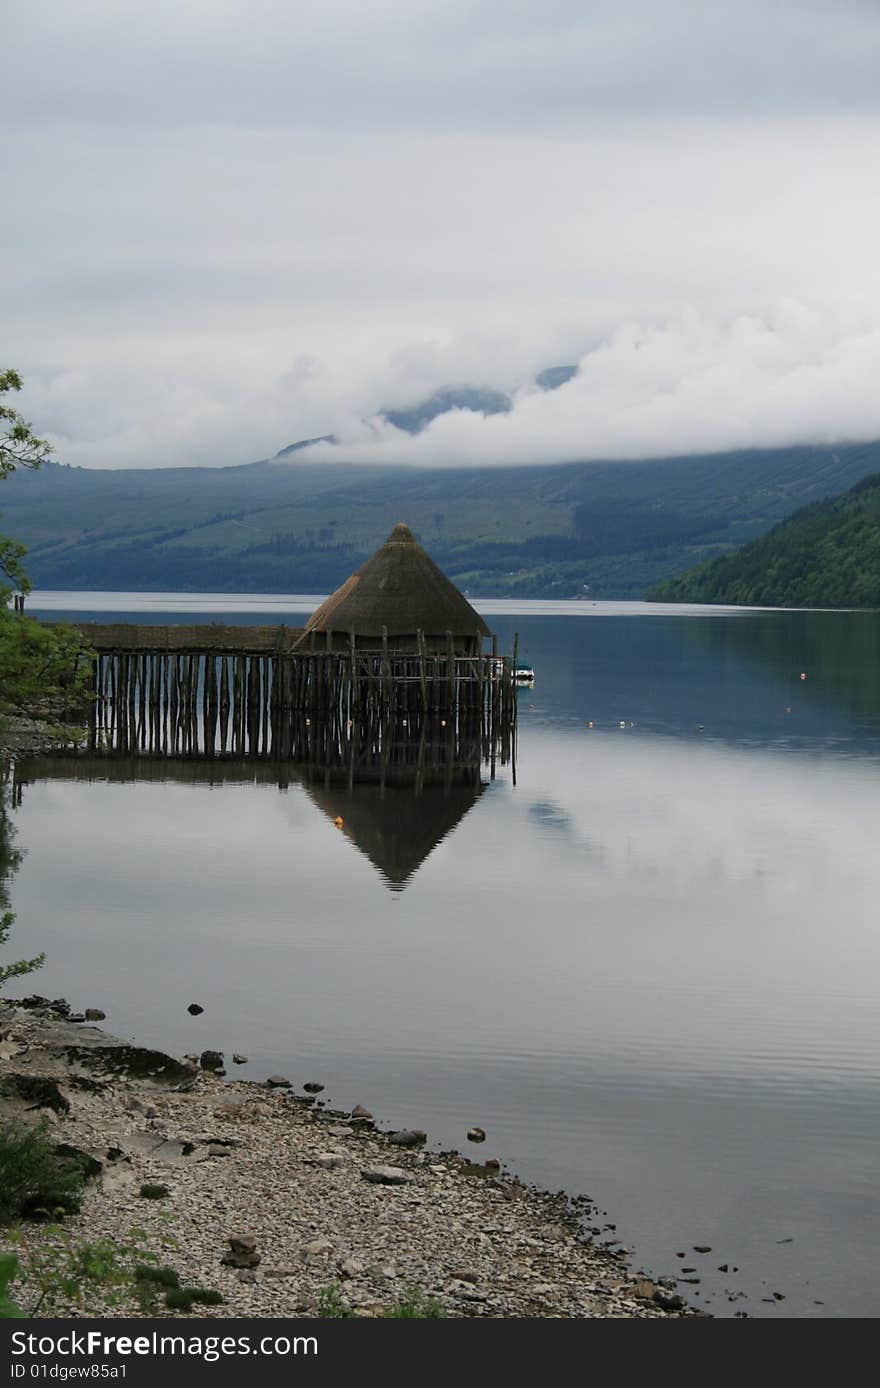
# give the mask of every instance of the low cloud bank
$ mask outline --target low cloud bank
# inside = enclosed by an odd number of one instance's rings
[[[270,457],[295,441],[332,435],[336,441],[298,450],[289,461],[424,466],[540,465],[585,460],[621,460],[794,444],[865,441],[880,437],[880,324],[787,301],[765,316],[747,315],[723,320],[692,312],[661,323],[630,321],[594,338],[587,350],[575,350],[571,335],[547,333],[526,346],[489,335],[445,344],[415,343],[370,360],[301,357],[280,375],[255,362],[248,371],[219,344],[215,357],[202,355],[198,369],[168,360],[163,370],[139,377],[129,361],[116,370],[96,361],[74,371],[29,374],[22,409],[55,444],[58,461],[83,466],[223,466]],[[487,415],[464,408],[437,415],[415,435],[393,426],[382,411],[410,410],[447,385],[505,392],[512,399],[510,412]],[[540,369],[577,360],[577,375],[554,390],[541,389],[536,380]]]
[[[429,465],[539,464],[594,459],[629,459],[805,443],[865,440],[880,436],[880,394],[875,387],[880,366],[880,327],[828,321],[826,316],[790,302],[769,319],[745,315],[727,323],[712,323],[695,314],[661,326],[625,324],[580,359],[575,377],[554,391],[542,391],[532,383],[516,392],[510,413],[486,415],[460,409],[438,416],[414,439],[377,416],[337,434],[338,443],[304,450],[302,458]]]

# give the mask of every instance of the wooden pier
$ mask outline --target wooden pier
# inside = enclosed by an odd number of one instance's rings
[[[490,654],[481,650],[483,642],[475,635],[474,654],[458,654],[451,632],[440,642],[419,632],[405,650],[391,646],[385,633],[376,648],[363,649],[352,634],[328,633],[319,648],[314,635],[289,627],[196,625],[80,624],[78,629],[94,654],[91,748],[159,755],[271,756],[319,766],[357,780],[372,767],[380,777],[411,765],[414,777],[454,764],[509,760],[516,726],[516,696],[511,658],[498,655],[494,637]]]

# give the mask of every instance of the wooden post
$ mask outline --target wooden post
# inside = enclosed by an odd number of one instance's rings
[[[418,652],[422,710],[427,716],[428,708],[427,675],[426,666],[426,640],[424,632],[419,628],[417,635]]]
[[[388,716],[391,706],[391,673],[389,657],[387,627],[383,625],[382,630],[382,699],[384,716]]]
[[[451,631],[446,630],[447,658],[448,698],[449,713],[454,717],[456,701],[456,680],[454,640]]]

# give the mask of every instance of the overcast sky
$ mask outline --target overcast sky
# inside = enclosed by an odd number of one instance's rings
[[[26,376],[20,406],[65,463],[97,467],[243,463],[298,439],[333,432],[343,441],[315,456],[432,463],[529,462],[654,455],[762,444],[880,438],[880,0],[401,0],[159,0],[137,7],[114,0],[13,0],[3,18],[4,199],[0,227],[0,361]],[[374,417],[453,383],[497,386],[516,393],[513,412],[490,419],[457,411],[412,440]],[[538,393],[529,382],[541,367],[578,361],[580,374],[558,392]]]

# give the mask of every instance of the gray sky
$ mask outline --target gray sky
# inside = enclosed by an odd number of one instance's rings
[[[267,455],[296,439],[335,431],[344,443],[315,456],[440,463],[537,462],[880,436],[880,2],[872,0],[526,0],[159,0],[140,8],[109,0],[17,0],[4,17],[4,208],[0,223],[1,359],[26,375],[21,409],[56,442],[59,460],[89,466],[232,464]],[[414,441],[374,419],[380,407],[406,405],[447,383],[501,386],[517,394],[508,417],[444,416]],[[558,392],[538,393],[528,384],[537,369],[579,360],[580,376]]]

